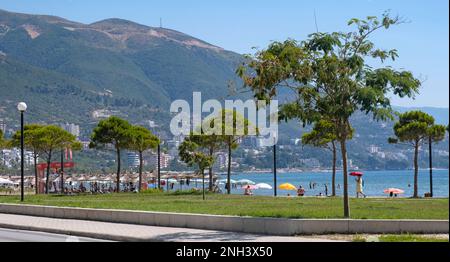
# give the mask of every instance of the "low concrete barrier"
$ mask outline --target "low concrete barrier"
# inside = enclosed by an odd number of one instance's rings
[[[210,215],[175,213],[119,210],[90,209],[82,208],[57,207],[26,205],[0,204],[0,213],[46,217],[57,218],[133,224],[154,226],[188,228],[250,233],[284,236],[318,234],[350,234],[361,233],[398,234],[402,233],[421,234],[449,233],[449,220],[373,220],[337,219],[299,219],[265,218]]]

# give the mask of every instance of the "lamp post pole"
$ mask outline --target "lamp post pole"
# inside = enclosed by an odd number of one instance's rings
[[[430,185],[430,197],[432,198],[434,197],[433,190],[433,174],[432,157],[432,143],[433,141],[430,135],[429,140],[429,167]]]
[[[277,140],[275,136],[274,137],[273,154],[273,165],[274,183],[274,196],[277,197],[277,148],[276,144]]]
[[[160,143],[158,143],[157,154],[158,171],[158,189],[161,190],[161,167],[160,158],[161,148]]]
[[[21,202],[25,201],[24,200],[24,112],[21,111]]]
[[[21,145],[21,202],[25,201],[24,200],[24,112],[26,111],[27,107],[27,106],[24,102],[20,102],[17,107],[20,112],[21,116],[21,137],[20,141]]]
[[[61,166],[60,171],[61,187],[61,194],[64,194],[64,149],[62,149],[61,152],[61,164],[60,162]]]

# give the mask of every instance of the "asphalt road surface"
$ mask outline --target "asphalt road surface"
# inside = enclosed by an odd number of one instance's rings
[[[47,233],[39,232],[18,230],[6,229],[0,228],[0,242],[104,242],[104,240],[80,237],[65,235]]]

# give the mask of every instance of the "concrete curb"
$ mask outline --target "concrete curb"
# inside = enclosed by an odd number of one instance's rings
[[[26,205],[6,204],[0,204],[0,213],[67,219],[98,221],[102,222],[121,223],[152,226],[186,228],[238,232],[256,234],[284,236],[322,234],[363,234],[367,233],[376,234],[399,234],[403,233],[420,234],[449,233],[449,220],[366,220],[344,219],[299,219],[265,218],[230,216],[208,215],[176,213],[117,210],[93,209]],[[139,239],[133,240],[118,239],[113,236],[107,236],[109,240],[128,241],[139,241]],[[85,235],[80,236],[100,238],[99,236]],[[54,233],[65,233],[59,231]]]

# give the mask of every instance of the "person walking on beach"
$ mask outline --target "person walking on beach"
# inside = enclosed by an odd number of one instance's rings
[[[361,194],[365,199],[366,197],[366,196],[363,192],[363,180],[361,176],[360,176],[356,178],[356,196],[358,199]]]
[[[326,184],[324,184],[325,188],[325,196],[328,196],[328,185]]]

